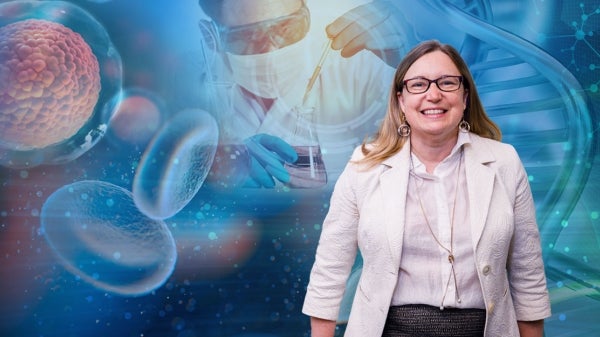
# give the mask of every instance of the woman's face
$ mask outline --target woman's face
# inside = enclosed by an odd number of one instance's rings
[[[431,83],[428,90],[424,93],[414,94],[407,91],[406,87],[397,95],[401,109],[406,114],[406,119],[411,128],[411,140],[418,136],[424,141],[430,140],[438,142],[455,139],[458,131],[458,125],[462,118],[466,105],[467,95],[461,82],[459,90],[449,92],[440,90],[435,83]],[[460,72],[449,56],[439,50],[424,55],[412,64],[405,75],[404,80],[420,77],[432,80],[445,76],[461,76]]]

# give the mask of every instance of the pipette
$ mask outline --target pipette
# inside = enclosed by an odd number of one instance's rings
[[[331,48],[332,39],[328,39],[326,43],[323,51],[319,61],[316,67],[315,68],[306,88],[304,95],[302,100],[303,104],[306,103],[307,98],[315,83],[321,71],[323,65],[327,56],[328,55]]]

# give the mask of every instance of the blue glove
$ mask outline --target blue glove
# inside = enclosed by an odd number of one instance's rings
[[[284,183],[290,182],[290,175],[284,167],[284,162],[293,163],[299,158],[294,148],[280,138],[266,134],[258,134],[243,140],[246,146],[251,159],[250,166],[250,174],[249,178],[245,184],[246,187],[261,187],[272,188],[276,185],[274,178]]]
[[[410,29],[407,25],[403,15],[397,6],[389,1],[382,0],[370,2],[357,7],[347,12],[335,20],[326,27],[327,36],[332,38],[332,49],[341,51],[342,57],[350,57],[364,49],[370,50],[389,65],[395,68],[400,61],[407,41],[406,37],[410,34]]]

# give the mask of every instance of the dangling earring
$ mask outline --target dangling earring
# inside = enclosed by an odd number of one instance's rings
[[[471,127],[469,123],[465,120],[463,118],[459,124],[459,130],[464,133],[468,133],[469,132]]]
[[[398,127],[397,131],[400,136],[403,137],[407,137],[410,135],[411,131],[411,130],[410,126],[406,123],[406,119],[404,113],[403,116],[402,120],[403,120],[402,124]]]

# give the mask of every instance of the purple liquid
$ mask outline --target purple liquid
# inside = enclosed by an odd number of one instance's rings
[[[327,183],[327,175],[320,148],[320,146],[293,146],[298,155],[298,160],[294,163],[285,163],[285,167],[291,176],[290,182],[285,185],[291,188],[315,188],[323,186]]]

